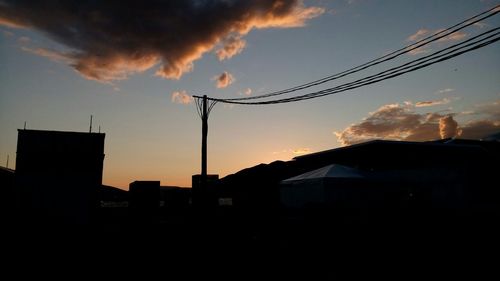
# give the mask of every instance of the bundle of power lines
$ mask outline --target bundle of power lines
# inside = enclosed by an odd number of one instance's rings
[[[392,78],[424,68],[437,63],[442,62],[461,55],[481,48],[496,42],[500,39],[500,27],[496,27],[456,44],[422,57],[372,75],[333,87],[309,93],[283,98],[271,99],[270,101],[268,98],[279,96],[302,90],[328,82],[336,80],[386,62],[413,51],[439,40],[443,40],[447,37],[469,26],[496,15],[500,12],[500,5],[474,16],[425,38],[388,54],[342,72],[332,75],[310,82],[282,90],[256,96],[224,99],[208,98],[212,103],[218,102],[234,104],[251,105],[260,105],[286,103],[311,99],[334,94],[358,88],[383,81]],[[198,99],[202,97],[197,96],[193,96]]]

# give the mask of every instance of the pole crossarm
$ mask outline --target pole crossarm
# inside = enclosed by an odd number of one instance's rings
[[[199,117],[203,119],[203,96],[198,96],[194,95],[193,98],[195,99],[195,103]],[[210,113],[215,105],[218,101],[219,100],[214,100],[210,98],[207,98],[208,103],[207,112],[207,118],[209,117]]]

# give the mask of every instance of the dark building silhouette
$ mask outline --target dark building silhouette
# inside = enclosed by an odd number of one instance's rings
[[[500,156],[500,142],[452,139],[424,142],[411,142],[378,140],[297,157],[290,161],[278,161],[268,164],[257,165],[221,179],[216,191],[233,198],[234,206],[263,212],[267,216],[276,207],[290,204],[324,209],[333,207],[355,210],[366,209],[366,214],[372,214],[373,208],[389,210],[393,213],[401,211],[413,211],[422,215],[428,212],[462,213],[466,215],[483,214],[493,215],[498,213],[498,204],[500,200],[500,189],[493,183],[497,181],[496,171],[500,168],[498,160]],[[347,177],[338,173],[323,177],[310,176],[329,165],[341,165],[359,173],[360,177]],[[303,179],[286,182],[284,187],[281,181],[302,175]],[[312,186],[316,181],[321,181],[321,186]],[[295,203],[286,200],[301,200]]]
[[[15,204],[14,197],[15,199],[14,178],[14,174],[15,176],[14,170],[4,167],[0,167],[0,208],[1,212],[0,216],[1,218],[10,219],[12,214],[15,210]]]
[[[98,194],[102,181],[104,154],[104,145],[105,133],[91,133],[33,130],[18,130],[17,156],[16,161],[15,183],[18,193],[18,204],[24,214],[24,219],[36,223],[44,223],[48,222],[78,224],[91,222],[99,203]]]
[[[160,195],[160,181],[135,181],[129,184],[129,197],[130,195],[129,203],[131,208],[145,210],[145,209],[154,210],[158,209],[160,205],[159,203]]]
[[[202,181],[202,177],[200,174],[192,175],[192,187],[193,205],[196,207],[213,207],[217,205],[216,185],[218,187],[219,175],[215,174],[211,174],[207,175],[206,186],[203,186]]]
[[[176,186],[160,186],[160,207],[164,208],[168,210],[179,209],[185,209],[191,205],[191,190],[193,189],[188,188],[184,188]]]
[[[106,185],[102,185],[99,191],[100,207],[109,207],[111,208],[116,207],[128,207],[129,196],[127,191],[122,189],[111,186]]]

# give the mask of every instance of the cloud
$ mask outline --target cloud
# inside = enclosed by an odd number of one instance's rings
[[[430,35],[438,33],[444,30],[445,29],[440,29],[433,31],[432,31],[425,29],[419,29],[417,32],[409,36],[406,40],[408,42],[415,42],[421,40]],[[449,35],[438,40],[436,41],[439,42],[457,41],[461,40],[467,36],[468,36],[468,34],[461,31],[457,31]]]
[[[335,132],[339,142],[344,145],[349,145],[375,139],[387,139],[413,141],[420,141],[436,139],[440,139],[440,129],[441,119],[446,118],[453,118],[451,115],[445,116],[438,113],[428,113],[422,114],[414,112],[414,106],[408,103],[403,105],[399,104],[391,104],[380,107],[377,111],[371,113],[360,123],[351,125],[341,132]],[[449,123],[442,123],[445,126]],[[443,130],[448,129],[443,126]]]
[[[68,63],[69,64],[73,62],[72,58],[66,54],[53,50],[42,48],[37,48],[35,49],[23,46],[21,49],[26,52],[40,56],[45,57],[53,61],[60,62]]]
[[[193,102],[193,97],[190,95],[184,90],[180,91],[175,91],[172,93],[171,100],[173,103],[184,104],[189,104]]]
[[[440,100],[427,101],[423,101],[415,103],[415,107],[426,107],[440,105],[446,104],[450,103],[450,99],[446,98],[444,98]]]
[[[423,46],[418,48],[412,49],[412,50],[408,52],[408,54],[413,55],[425,54],[430,52],[431,50],[431,49],[425,46]]]
[[[216,87],[219,88],[225,88],[234,82],[235,80],[233,76],[233,75],[226,71],[223,72],[223,73],[218,76],[213,77],[213,78],[211,79],[216,81]]]
[[[469,139],[481,139],[486,137],[494,133],[500,132],[500,121],[484,120],[477,120],[467,123],[460,131],[460,138]]]
[[[455,120],[455,116],[464,115],[451,112],[444,114],[437,112],[419,113],[415,112],[415,105],[408,102],[401,104],[388,104],[371,113],[359,123],[350,125],[341,132],[333,132],[337,137],[338,142],[344,145],[350,145],[376,139],[386,139],[410,141],[426,141],[444,138],[456,137],[470,139],[479,139],[500,131],[500,101],[492,102],[474,106],[475,110],[468,113],[468,116],[474,115],[479,117],[461,125]]]
[[[411,55],[416,55],[428,53],[432,51],[431,45],[438,43],[446,43],[455,41],[459,41],[463,39],[469,35],[461,31],[456,32],[451,34],[436,41],[436,42],[412,50],[407,53]],[[412,42],[414,43],[423,39],[431,35],[431,34],[435,34],[444,30],[445,29],[440,29],[433,31],[426,29],[419,29],[418,31],[411,35],[405,40],[408,42]]]
[[[217,50],[216,53],[217,56],[220,61],[231,58],[232,57],[237,54],[238,54],[244,49],[246,45],[246,41],[242,39],[239,37],[233,36],[229,36],[224,42],[222,48]]]
[[[456,90],[451,88],[445,88],[447,89],[443,89],[436,92],[436,94],[442,94],[452,92]]]
[[[469,35],[466,33],[461,31],[457,31],[457,32],[451,34],[436,41],[439,42],[446,42],[459,41],[463,39]],[[443,30],[438,30],[434,33],[440,32]]]
[[[311,149],[309,148],[299,148],[295,149],[285,149],[281,151],[276,151],[272,152],[273,155],[280,154],[286,154],[301,155],[311,153]]]
[[[300,148],[292,150],[292,153],[296,155],[299,155],[311,153],[311,150],[308,148]]]
[[[23,43],[21,44],[26,44],[30,42],[31,40],[29,37],[23,36],[19,38],[18,37],[18,42]]]
[[[418,41],[424,38],[430,34],[430,31],[426,29],[419,29],[417,32],[409,36],[409,37],[405,40],[409,42]]]
[[[215,52],[220,58],[227,59],[242,51],[244,45],[242,37],[253,29],[302,27],[311,19],[317,17],[325,12],[323,8],[311,6],[307,7],[299,0],[240,1],[216,0],[212,1],[184,0],[156,1],[152,0],[136,1],[128,1],[126,5],[118,1],[31,1],[4,0],[0,1],[0,25],[12,28],[28,28],[40,31],[69,48],[71,56],[74,61],[71,66],[84,77],[103,82],[125,79],[131,74],[143,72],[153,67],[158,67],[155,75],[170,79],[180,79],[182,75],[193,70],[195,61],[221,44],[222,48]]]
[[[488,24],[481,22],[477,22],[472,25],[478,28],[481,29],[482,29],[489,26]]]
[[[3,30],[2,29],[2,34],[5,36],[10,37],[14,35],[15,34],[9,31]]]
[[[440,135],[442,139],[449,138],[457,136],[459,132],[458,129],[458,123],[453,119],[454,118],[450,115],[443,117],[439,119],[439,129]]]
[[[480,104],[479,104],[474,107],[474,109],[469,111],[468,113],[472,115],[479,115],[486,116],[487,119],[495,121],[500,121],[500,100],[499,100],[488,103]]]
[[[2,14],[4,13],[3,9],[4,9],[3,3],[0,2],[0,25],[5,26],[11,28],[23,28],[27,27],[23,25],[15,22],[15,21],[4,18]]]
[[[251,95],[253,91],[252,90],[251,88],[247,88],[242,91],[237,92],[239,93],[237,94],[242,95],[248,96]]]

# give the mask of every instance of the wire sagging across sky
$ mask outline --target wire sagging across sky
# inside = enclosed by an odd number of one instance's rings
[[[424,57],[367,77],[331,88],[303,95],[269,101],[247,102],[249,100],[262,99],[285,94],[301,90],[315,86],[353,74],[374,66],[394,59],[402,55],[444,38],[458,31],[497,14],[500,10],[500,4],[495,7],[467,19],[443,30],[409,45],[383,56],[360,65],[327,77],[307,83],[286,89],[252,97],[222,99],[210,98],[208,99],[225,103],[254,105],[263,104],[271,104],[289,102],[312,98],[322,96],[352,89],[371,84],[407,73],[412,71],[405,71],[413,67],[414,71],[441,61],[447,60],[462,54],[479,48],[472,47],[471,44],[482,44],[486,39],[490,39],[493,35],[462,47],[458,47],[493,32],[499,28],[495,28],[467,40]],[[493,38],[493,41],[481,46],[482,47],[498,41]],[[459,51],[467,47],[471,47],[465,52]],[[440,60],[430,63],[428,62],[434,59]],[[454,50],[443,54],[442,53],[447,50]],[[456,56],[451,52],[457,52]],[[397,72],[398,71],[403,71],[403,73]]]
[[[285,103],[310,99],[342,92],[353,89],[372,84],[418,70],[440,62],[445,61],[471,51],[487,46],[500,40],[500,27],[497,27],[464,41],[451,46],[442,50],[434,52],[430,55],[414,60],[404,64],[361,79],[334,87],[315,92],[297,96],[275,100],[255,102],[250,102],[210,98],[210,100],[226,103],[249,105],[259,105]]]

